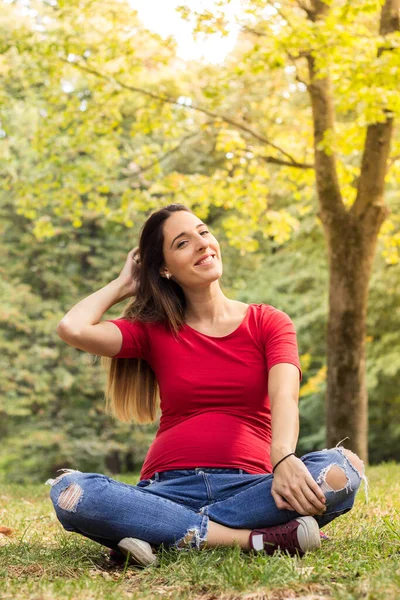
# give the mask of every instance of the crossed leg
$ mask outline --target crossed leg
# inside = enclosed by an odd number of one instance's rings
[[[250,550],[249,539],[252,529],[236,529],[225,526],[215,522],[210,519],[208,529],[207,540],[203,543],[202,548],[211,547],[215,547],[220,545],[231,546],[239,544],[242,549],[246,550]],[[347,483],[347,477],[342,468],[337,465],[332,465],[327,472],[324,480],[332,490],[336,491],[342,489]],[[343,451],[361,476],[363,475],[364,467],[363,463],[359,457],[350,450],[344,449]],[[192,538],[194,534],[189,531],[183,542],[188,543]]]

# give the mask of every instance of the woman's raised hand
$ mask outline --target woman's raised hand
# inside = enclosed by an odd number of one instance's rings
[[[140,264],[139,247],[137,246],[128,253],[126,261],[118,277],[118,278],[124,285],[124,297],[126,298],[135,295],[137,291],[139,279]]]

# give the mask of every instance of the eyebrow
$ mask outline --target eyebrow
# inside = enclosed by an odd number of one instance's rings
[[[174,238],[170,246],[170,250],[172,247],[172,246],[177,239],[181,237],[187,235],[191,235],[186,232],[182,232]],[[196,227],[197,228],[204,226],[207,226],[203,223],[199,223]]]

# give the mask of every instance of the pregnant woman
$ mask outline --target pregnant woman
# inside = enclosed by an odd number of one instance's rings
[[[67,531],[76,532],[113,550],[114,557],[129,555],[133,563],[145,566],[157,563],[157,548],[162,544],[184,550],[238,544],[244,551],[259,551],[271,554],[278,549],[301,555],[320,546],[320,528],[351,509],[362,479],[367,483],[362,460],[341,445],[297,457],[295,453],[299,430],[298,399],[301,376],[295,328],[288,315],[271,305],[260,303],[247,304],[227,298],[219,285],[223,269],[220,245],[205,223],[182,204],[171,204],[152,213],[142,227],[138,247],[130,251],[119,277],[75,305],[58,324],[57,333],[68,344],[100,357],[108,372],[106,396],[108,410],[122,422],[152,423],[161,412],[159,429],[147,453],[137,485],[128,485],[101,474],[63,468],[60,476],[47,481],[58,520]],[[110,307],[129,298],[120,318],[100,321]]]

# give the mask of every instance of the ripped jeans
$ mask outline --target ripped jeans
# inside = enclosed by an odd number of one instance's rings
[[[126,536],[144,540],[155,546],[162,544],[182,549],[203,547],[207,537],[209,520],[231,528],[252,529],[283,524],[301,515],[294,511],[278,509],[271,493],[273,474],[250,474],[239,468],[199,468],[155,472],[151,478],[142,480],[135,485],[125,484],[98,473],[84,473],[76,470],[62,469],[66,473],[45,482],[51,486],[50,495],[58,519],[65,530],[78,533],[109,548],[118,549],[117,543]],[[343,452],[343,446],[306,453],[301,459],[326,496],[326,511],[323,516],[314,515],[320,527],[352,509],[362,478],[367,488],[368,482],[364,472],[360,474]],[[347,484],[341,490],[333,490],[325,480],[327,473],[332,465],[339,465],[347,476]],[[188,533],[194,533],[185,545]]]

